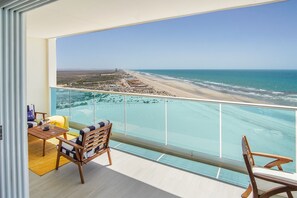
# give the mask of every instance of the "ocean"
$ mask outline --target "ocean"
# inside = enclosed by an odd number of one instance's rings
[[[297,70],[135,70],[144,73],[147,75],[155,75],[162,78],[172,78],[188,82],[207,88],[225,93],[242,95],[243,96],[253,98],[275,104],[282,105],[297,106]]]

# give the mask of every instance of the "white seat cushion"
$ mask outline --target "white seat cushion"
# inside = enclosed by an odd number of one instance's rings
[[[272,177],[273,178],[281,180],[286,180],[296,184],[297,187],[297,173],[289,173],[281,171],[273,170],[266,168],[257,167],[253,167],[253,173],[255,174]],[[264,180],[257,178],[255,178],[259,190],[265,192],[272,189],[273,188],[283,186],[283,185],[278,184]],[[297,192],[295,191],[292,192],[292,193],[294,197],[297,197]],[[287,194],[283,193],[279,195],[286,197],[286,195]]]
[[[27,121],[27,128],[29,128],[36,127],[38,125],[37,122],[33,121]]]
[[[72,146],[64,142],[62,142],[61,149],[60,151],[69,156],[75,159],[76,160],[77,160],[75,148]],[[72,141],[74,143],[76,142],[77,138],[73,138],[75,139],[69,140]],[[57,147],[58,149],[58,144]]]
[[[274,170],[266,168],[256,167],[253,168],[253,173],[256,174],[266,176],[268,176],[275,179],[279,180],[283,180],[288,181],[295,184],[297,187],[297,173],[289,173],[282,171]]]

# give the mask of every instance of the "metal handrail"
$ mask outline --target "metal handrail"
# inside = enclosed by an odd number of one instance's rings
[[[268,108],[281,109],[292,110],[297,111],[297,107],[291,106],[280,105],[266,104],[253,103],[241,102],[228,101],[220,100],[205,99],[191,98],[182,97],[168,96],[159,95],[147,94],[132,93],[122,92],[107,91],[101,90],[96,90],[77,88],[62,87],[56,86],[58,87],[49,87],[51,88],[69,90],[73,91],[92,92],[108,94],[122,95],[127,96],[150,97],[148,98],[172,99],[177,100],[194,101],[199,102],[218,103],[223,104],[240,105],[247,106],[259,107]]]

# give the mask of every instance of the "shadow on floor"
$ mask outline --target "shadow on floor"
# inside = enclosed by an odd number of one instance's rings
[[[72,163],[66,165],[62,167],[57,171],[53,171],[41,177],[30,172],[30,198],[51,197],[57,197],[61,198],[66,197],[76,198],[87,197],[93,198],[102,197],[110,197],[114,198],[121,197],[133,198],[160,197],[178,197],[174,195],[138,180],[115,171],[108,168],[95,162],[89,162],[84,168],[85,184],[81,184],[78,169],[76,165]]]

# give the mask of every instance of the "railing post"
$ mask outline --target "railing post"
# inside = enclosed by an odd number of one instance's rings
[[[164,99],[164,103],[165,117],[165,145],[169,144],[168,143],[168,121],[167,112],[168,114],[167,109],[167,103],[168,103],[167,99]]]
[[[126,95],[124,95],[124,127],[125,135],[127,135],[127,121],[126,106]]]
[[[221,167],[219,167],[216,177],[216,179],[219,179],[221,170]]]
[[[93,119],[95,125],[96,123],[96,102],[95,93],[92,92],[93,98],[93,103],[94,113],[93,118],[94,120]]]
[[[221,159],[222,157],[222,105],[220,102],[219,107],[219,149],[220,149],[219,151],[219,155]]]
[[[71,120],[71,92],[69,89],[69,93],[68,95],[69,97],[68,96],[69,104],[69,120]]]

